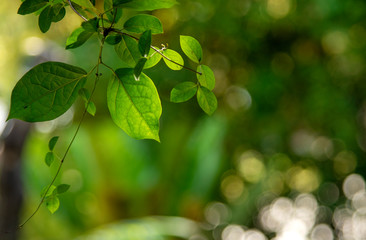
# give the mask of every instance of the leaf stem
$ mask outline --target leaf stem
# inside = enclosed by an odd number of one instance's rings
[[[70,6],[73,11],[85,21],[88,21],[88,19],[86,18],[76,10],[73,6],[71,2],[71,0],[68,0]]]

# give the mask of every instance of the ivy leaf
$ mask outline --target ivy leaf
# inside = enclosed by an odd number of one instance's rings
[[[54,119],[67,111],[76,100],[79,89],[85,84],[87,73],[82,69],[74,66],[59,62],[46,62],[36,66],[26,73],[18,82],[12,91],[10,112],[8,118],[9,119],[15,118],[30,122],[45,121]]]
[[[123,36],[120,43],[116,45],[115,50],[122,61],[128,65],[130,67],[134,67],[141,57],[141,55],[139,51],[137,42],[133,39],[127,36]]]
[[[183,51],[188,57],[189,58],[196,63],[199,63],[202,59],[202,48],[199,42],[194,38],[190,36],[185,36],[181,35],[180,38],[180,44]]]
[[[169,8],[176,4],[178,2],[175,0],[134,0],[129,3],[125,4],[124,7],[128,7],[138,11],[151,11],[164,8]]]
[[[163,54],[169,59],[175,62],[181,64],[179,65],[184,65],[184,61],[180,54],[179,53],[175,51],[170,49],[167,49],[163,51]],[[163,57],[164,61],[169,68],[173,70],[181,70],[183,67],[176,64],[170,61]]]
[[[153,16],[144,14],[139,14],[127,20],[124,25],[124,29],[130,32],[141,34],[146,31],[150,29],[152,34],[158,34],[163,33],[163,29],[162,24],[159,19]]]
[[[53,151],[56,144],[59,138],[59,136],[55,136],[51,138],[48,144],[49,150],[52,151]]]
[[[93,32],[88,31],[81,27],[75,29],[67,39],[66,42],[66,49],[71,49],[79,47],[85,43],[93,34]]]
[[[65,184],[61,184],[57,186],[56,189],[57,194],[61,194],[67,192],[69,190],[70,186],[71,185]]]
[[[193,97],[197,92],[198,87],[197,84],[196,84],[192,82],[184,82],[179,84],[171,90],[170,101],[173,102],[178,103],[187,101]]]
[[[120,41],[121,43],[122,37],[121,35],[108,35],[105,40],[107,43],[111,45],[115,45],[119,43]]]
[[[152,39],[152,35],[151,30],[146,30],[141,36],[138,43],[139,50],[141,54],[143,57],[147,57],[148,52],[149,54]]]
[[[144,68],[144,66],[147,60],[147,58],[141,58],[136,65],[134,69],[134,76],[136,81],[139,81],[140,79],[140,74],[141,76],[142,71]]]
[[[45,162],[48,167],[52,166],[51,165],[54,161],[54,153],[52,152],[48,152],[45,157]]]
[[[72,2],[78,4],[80,6],[91,9],[94,9],[94,7],[92,3],[88,0],[72,0]]]
[[[215,111],[217,107],[217,100],[215,95],[208,89],[204,87],[199,87],[198,89],[197,96],[197,100],[199,105],[203,110],[205,112],[209,115],[212,115]]]
[[[58,197],[56,196],[51,196],[45,199],[45,203],[47,208],[52,214],[57,211],[60,205],[60,202]]]
[[[51,185],[46,195],[46,191],[48,188],[48,186],[44,187],[41,192],[40,196],[43,197],[45,194],[45,197],[48,197],[54,194],[54,189],[55,191],[56,187],[57,186]]]
[[[46,0],[27,0],[23,2],[19,8],[17,13],[21,15],[24,15],[32,13],[37,11],[41,9],[47,5],[48,3],[48,1]]]
[[[201,74],[197,74],[197,78],[201,86],[208,88],[209,90],[213,90],[215,86],[215,77],[213,71],[208,66],[204,65],[199,65],[197,68],[197,72],[203,73],[200,75]]]
[[[116,7],[121,6],[121,5],[132,1],[133,0],[113,0],[113,6]]]
[[[115,123],[130,136],[137,139],[153,139],[157,141],[160,141],[158,133],[159,131],[159,121],[162,111],[160,99],[155,86],[151,79],[142,73],[140,77],[140,81],[135,81],[133,74],[133,69],[118,69],[116,72],[117,76],[110,81],[107,92],[107,97],[108,107],[112,118]]]
[[[150,48],[149,52],[148,56],[149,55],[144,67],[144,69],[147,69],[152,67],[159,63],[160,59],[161,61],[162,56],[154,50]]]
[[[39,20],[38,24],[41,31],[42,32],[44,33],[48,31],[51,25],[52,21],[55,16],[54,12],[51,6],[47,6],[41,13],[39,16]]]

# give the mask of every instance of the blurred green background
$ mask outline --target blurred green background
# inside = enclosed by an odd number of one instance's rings
[[[166,33],[153,39],[155,45],[168,44],[169,48],[179,51],[179,35],[191,35],[201,42],[204,52],[204,63],[214,69],[217,84],[214,90],[219,102],[219,108],[211,118],[202,113],[194,99],[182,104],[169,103],[169,91],[180,82],[196,78],[190,71],[171,72],[161,61],[157,67],[146,72],[154,81],[161,96],[163,111],[161,122],[161,143],[131,139],[112,123],[106,105],[106,87],[111,73],[104,71],[94,99],[97,107],[97,115],[86,119],[66,161],[58,182],[71,184],[71,191],[61,196],[61,209],[52,216],[45,207],[20,231],[20,239],[34,240],[49,239],[114,239],[267,240],[302,240],[363,239],[366,234],[366,196],[364,176],[366,172],[365,158],[366,144],[366,84],[365,80],[366,42],[366,2],[357,0],[194,0],[181,0],[174,8],[151,12],[162,21]],[[36,16],[21,16],[16,13],[21,1],[0,1],[0,90],[1,130],[9,107],[11,90],[17,81],[28,69],[41,62],[51,60],[67,62],[90,70],[96,64],[98,43],[96,37],[77,50],[64,50],[66,38],[82,21],[77,15],[69,10],[65,19],[53,25],[47,34],[40,34]],[[41,189],[47,185],[56,169],[47,167],[43,161],[49,137],[60,134],[60,142],[56,150],[61,156],[71,138],[81,114],[83,103],[79,100],[73,108],[57,120],[33,124],[23,155],[23,176],[25,195],[22,220],[30,215],[39,202]],[[104,55],[105,62],[116,68],[121,64],[109,46]],[[124,20],[134,13],[125,11]]]

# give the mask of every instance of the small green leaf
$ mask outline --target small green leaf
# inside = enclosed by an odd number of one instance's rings
[[[127,20],[124,25],[124,29],[130,32],[141,34],[146,31],[150,29],[152,34],[158,34],[163,33],[163,29],[162,24],[159,19],[153,16],[144,14],[139,14]]]
[[[196,84],[192,82],[184,82],[179,84],[171,91],[170,100],[172,102],[178,103],[187,101],[193,97],[196,93],[198,88],[197,84]]]
[[[51,138],[48,144],[50,152],[51,151],[53,151],[56,144],[59,138],[59,136],[55,136]]]
[[[139,48],[140,52],[143,57],[147,57],[148,53],[149,53],[151,44],[152,38],[151,30],[146,30],[141,36],[138,43]]]
[[[81,88],[78,93],[81,98],[86,102],[88,102],[90,97],[90,92],[85,88]]]
[[[59,13],[55,14],[52,20],[52,22],[58,22],[62,20],[65,16],[66,15],[66,11],[64,7],[63,7],[57,12]]]
[[[131,0],[113,0],[113,6],[115,7],[117,7],[122,6],[120,5],[133,1]]]
[[[45,203],[47,208],[52,214],[57,211],[60,205],[60,202],[58,197],[56,196],[50,196],[45,199]]]
[[[150,48],[148,59],[146,63],[145,64],[144,69],[147,69],[152,67],[159,63],[159,61],[160,61],[162,57],[161,54],[158,53],[154,50]]]
[[[199,87],[198,89],[197,96],[197,100],[199,105],[208,115],[212,115],[215,111],[217,107],[217,100],[215,95],[208,89],[204,87]]]
[[[144,66],[147,60],[147,58],[141,58],[136,65],[134,69],[134,76],[136,81],[139,81],[140,77],[141,74],[143,69],[144,69]]]
[[[30,122],[45,121],[54,119],[67,111],[75,101],[79,90],[85,83],[87,74],[83,69],[63,63],[57,62],[46,62],[36,66],[26,73],[18,82],[12,91],[10,112],[8,118],[9,119],[15,118]]]
[[[71,49],[76,48],[84,44],[93,34],[94,33],[85,30],[84,28],[80,27],[76,29],[75,29],[67,39],[66,44],[66,49]]]
[[[48,1],[46,0],[25,0],[21,5],[18,10],[18,14],[23,15],[29,14],[37,11],[41,9],[47,5],[48,3]]]
[[[96,18],[89,19],[91,20],[86,21],[81,24],[82,28],[86,30],[86,31],[93,32],[97,32],[98,30],[98,25],[99,19],[95,17]]]
[[[121,43],[122,37],[121,35],[108,35],[105,40],[107,43],[111,45],[115,45],[119,43],[120,41]]]
[[[141,55],[139,51],[137,42],[133,39],[127,36],[123,36],[121,42],[117,45],[115,46],[115,50],[117,54],[124,63],[133,68],[137,63],[141,57]]]
[[[196,63],[199,63],[202,59],[202,49],[200,43],[194,38],[189,36],[185,36],[181,35],[180,38],[180,44],[183,51],[188,57],[189,58]]]
[[[197,72],[203,73],[201,74],[197,74],[197,78],[201,86],[208,88],[209,90],[213,90],[215,86],[215,77],[213,71],[208,66],[204,65],[199,65],[197,68]]]
[[[67,192],[69,190],[70,186],[71,185],[65,184],[61,184],[57,186],[56,189],[57,194],[61,194]]]
[[[95,116],[96,112],[96,107],[94,103],[95,102],[90,101],[88,104],[87,109],[87,111],[90,115]]]
[[[89,91],[85,88],[81,88],[78,93],[80,93],[79,94],[85,102],[85,106],[87,109],[87,111],[90,115],[95,116],[96,112],[96,108],[95,104],[91,101],[89,101],[90,97],[90,95]]]
[[[41,192],[40,196],[43,197],[43,196],[48,197],[54,194],[54,189],[55,191],[56,187],[57,186],[51,185],[46,195],[46,190],[47,190],[49,186],[44,187]]]
[[[46,165],[50,167],[53,162],[54,162],[54,153],[52,152],[48,152],[45,157],[45,161]]]
[[[39,16],[39,22],[38,22],[40,30],[44,33],[48,31],[51,25],[52,21],[55,16],[54,12],[51,6],[47,6],[41,13]]]
[[[78,4],[80,6],[91,9],[94,9],[94,7],[92,3],[88,0],[72,0],[72,2]]]
[[[169,8],[176,4],[178,2],[175,0],[135,0],[131,2],[124,5],[122,6],[126,7],[131,8],[138,11],[151,11],[164,8]]]
[[[139,139],[153,139],[159,142],[159,121],[162,111],[160,99],[155,86],[151,79],[142,73],[140,76],[140,81],[135,81],[133,74],[133,69],[117,69],[116,73],[118,77],[113,78],[110,82],[108,87],[107,96],[108,107],[112,118],[115,123],[130,136]]]
[[[104,0],[104,11],[106,11],[107,18],[108,18],[112,23],[113,19],[116,24],[122,16],[122,8],[115,8],[112,10],[111,10],[113,7],[113,1],[111,0]],[[115,18],[114,15],[114,14],[116,14]],[[128,0],[130,1],[132,0]]]
[[[175,70],[180,70],[184,67],[182,67],[184,65],[184,61],[180,54],[179,53],[175,51],[170,49],[167,49],[163,51],[163,54],[169,59],[164,58],[163,59],[166,64],[170,69]],[[175,63],[172,62],[167,59],[174,61]],[[180,64],[180,65],[175,64],[177,63]],[[182,66],[180,66],[181,64]]]

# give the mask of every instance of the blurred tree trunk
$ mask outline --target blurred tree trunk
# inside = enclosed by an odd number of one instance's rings
[[[1,137],[0,148],[0,231],[0,240],[12,240],[17,239],[18,231],[15,230],[19,224],[19,216],[23,198],[23,191],[21,173],[21,155],[26,138],[30,128],[30,124],[19,120],[10,120],[7,125]]]

